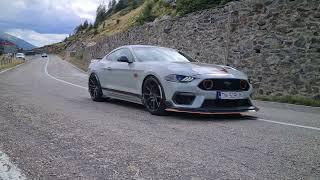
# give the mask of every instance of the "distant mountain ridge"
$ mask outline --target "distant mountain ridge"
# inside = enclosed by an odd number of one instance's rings
[[[11,35],[3,32],[0,32],[0,40],[5,40],[13,43],[18,46],[18,47],[23,49],[26,50],[30,50],[34,48],[36,48],[36,46],[32,45],[32,44],[25,41],[24,40]]]

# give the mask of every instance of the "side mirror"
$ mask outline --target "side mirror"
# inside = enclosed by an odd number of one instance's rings
[[[131,59],[130,61],[126,56],[122,56],[116,61],[121,62],[132,63]]]

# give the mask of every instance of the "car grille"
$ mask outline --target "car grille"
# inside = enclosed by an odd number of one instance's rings
[[[204,80],[197,86],[203,90],[210,91],[224,90],[229,91],[245,91],[249,90],[250,87],[248,81],[240,79],[208,79]]]
[[[220,100],[216,99],[212,100],[210,99],[208,99],[204,101],[201,107],[204,108],[222,107],[226,108],[235,107],[247,107],[252,106],[251,101],[248,99],[229,100]]]

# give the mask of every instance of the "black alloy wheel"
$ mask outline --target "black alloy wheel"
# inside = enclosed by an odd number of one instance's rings
[[[142,91],[143,95],[143,102],[145,106],[150,113],[154,115],[166,115],[165,107],[166,109],[165,102],[165,97],[163,89],[161,85],[158,80],[154,77],[151,76],[146,79],[143,85]]]
[[[102,90],[100,84],[95,75],[91,75],[89,79],[88,88],[89,86],[89,92],[92,100],[95,101],[99,101],[97,102],[103,101],[103,95]]]

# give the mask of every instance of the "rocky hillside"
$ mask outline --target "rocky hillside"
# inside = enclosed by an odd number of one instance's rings
[[[48,49],[60,47],[66,57],[75,56],[77,60],[72,59],[76,64],[82,62],[84,69],[91,58],[103,56],[116,47],[129,44],[150,44],[175,48],[184,51],[192,57],[203,62],[230,65],[247,73],[251,77],[257,95],[273,95],[273,96],[296,95],[318,99],[320,98],[320,1],[316,0],[261,0],[255,1],[243,0],[241,1],[232,1],[221,7],[200,11],[180,17],[165,16],[150,23],[132,27],[125,31],[94,40],[82,39],[58,46],[52,46]]]

